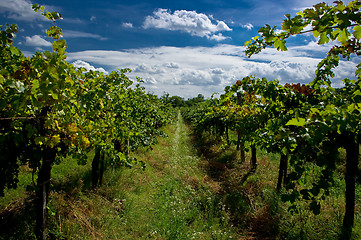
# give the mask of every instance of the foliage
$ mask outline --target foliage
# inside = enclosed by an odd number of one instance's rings
[[[5,188],[17,188],[19,167],[26,164],[37,174],[38,194],[46,194],[38,199],[47,199],[50,183],[51,170],[54,163],[60,163],[63,158],[69,155],[77,159],[79,164],[85,164],[87,160],[87,153],[93,150],[97,151],[102,157],[106,157],[106,162],[99,163],[104,169],[104,165],[124,165],[130,167],[138,161],[129,157],[129,153],[137,149],[141,146],[149,146],[155,143],[156,137],[162,134],[159,129],[170,121],[168,113],[172,112],[155,95],[146,94],[139,78],[136,84],[126,76],[130,69],[122,69],[112,72],[108,75],[94,71],[86,72],[84,68],[77,69],[71,64],[66,61],[66,42],[62,37],[62,29],[56,26],[56,21],[62,18],[60,13],[46,11],[42,6],[35,4],[33,8],[51,21],[53,25],[46,32],[49,37],[53,38],[53,51],[37,52],[32,57],[25,57],[21,51],[12,44],[18,30],[16,25],[1,26],[0,40],[0,148],[2,154],[0,158],[0,170],[3,174],[0,183],[0,196],[3,196]],[[97,162],[92,166],[98,172]],[[37,206],[46,206],[46,202]]]
[[[355,199],[355,179],[358,167],[361,120],[361,64],[357,65],[355,72],[356,80],[343,79],[344,87],[335,90],[332,86],[333,71],[338,65],[341,57],[347,60],[360,55],[361,3],[355,0],[346,5],[341,1],[336,1],[334,7],[321,3],[300,12],[293,18],[287,14],[280,31],[276,31],[276,26],[272,27],[267,25],[259,30],[260,35],[244,43],[247,47],[245,54],[249,57],[262,51],[264,48],[273,46],[278,50],[287,51],[286,41],[290,36],[312,32],[320,45],[333,42],[335,44],[329,51],[326,57],[319,63],[315,72],[315,78],[308,85],[294,84],[281,85],[277,80],[270,81],[253,77],[246,77],[232,85],[225,88],[225,93],[221,95],[220,99],[214,101],[215,105],[207,108],[206,113],[202,117],[198,117],[200,123],[207,122],[206,127],[215,126],[208,119],[223,121],[221,134],[229,128],[236,130],[243,141],[248,141],[252,144],[261,146],[271,152],[280,153],[290,157],[291,172],[288,177],[287,193],[282,195],[282,199],[291,204],[290,210],[295,210],[295,203],[299,199],[309,202],[309,208],[316,214],[320,213],[321,203],[329,193],[330,186],[334,183],[333,174],[337,166],[345,163],[338,156],[338,148],[345,148],[347,153],[345,178],[346,182],[346,210],[342,235],[349,240],[354,217]],[[318,178],[315,178],[311,185],[304,185],[300,179],[311,174],[307,167],[310,163],[320,169]],[[196,128],[202,124],[195,124]]]

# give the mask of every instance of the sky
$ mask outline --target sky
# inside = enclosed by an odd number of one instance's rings
[[[247,76],[265,77],[270,80],[278,79],[282,83],[308,83],[313,79],[317,64],[326,54],[332,45],[320,46],[316,44],[317,40],[310,34],[290,38],[287,45],[289,50],[285,52],[279,52],[272,48],[266,49],[261,53],[248,58],[244,54],[244,42],[259,34],[257,30],[266,24],[275,25],[280,29],[285,13],[292,15],[319,2],[314,0],[180,0],[167,1],[163,0],[84,0],[0,0],[0,25],[16,23],[20,28],[14,43],[29,57],[37,51],[52,50],[51,39],[47,37],[45,31],[53,24],[31,9],[31,4],[37,3],[44,6],[49,11],[56,11],[62,14],[63,19],[56,22],[57,26],[61,27],[68,46],[66,60],[78,67],[110,73],[119,69],[129,68],[133,71],[126,75],[132,79],[139,77],[143,79],[146,91],[160,96],[166,93],[183,97],[187,99],[202,94],[208,98],[215,93],[222,93],[226,87]],[[354,78],[355,67],[361,60],[356,57],[348,61],[342,61],[336,72],[336,76],[333,80],[333,86],[341,87],[343,78]],[[333,0],[325,2],[332,4]]]

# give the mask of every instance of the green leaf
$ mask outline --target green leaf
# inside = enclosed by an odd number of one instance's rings
[[[323,32],[320,34],[320,38],[318,44],[320,44],[321,45],[329,42],[329,38],[327,37],[327,33],[326,32]]]
[[[63,39],[55,41],[53,43],[53,49],[54,51],[58,51],[62,49],[65,49],[67,46],[66,41]]]
[[[39,81],[36,79],[34,79],[32,83],[34,84],[32,84],[31,93],[34,94],[36,93],[38,88],[39,88],[40,84],[39,86]]]
[[[51,95],[54,100],[58,100],[58,94],[57,94],[53,92],[51,92]]]
[[[348,36],[346,31],[344,30],[345,31],[340,31],[340,35],[338,36],[337,40],[341,42],[343,45],[346,44],[347,40],[348,40]]]
[[[283,41],[279,39],[277,39],[274,44],[274,46],[275,46],[277,50],[286,51],[287,51],[287,47],[286,47],[284,39]]]
[[[286,147],[283,147],[281,150],[281,152],[285,155],[287,155],[288,152]]]
[[[316,30],[315,30],[312,32],[314,37],[317,38],[320,34],[320,32]]]
[[[357,25],[359,26],[356,26],[352,29],[354,30],[353,35],[356,39],[360,39],[361,37],[361,26]]]
[[[63,36],[63,33],[61,28],[56,26],[51,26],[46,32],[48,37],[52,37],[52,38],[57,40],[58,39]]]
[[[310,111],[312,114],[319,114],[320,113],[319,109],[315,108],[311,108]]]
[[[10,50],[13,55],[19,55],[20,52],[19,49],[13,46],[12,47],[11,45]]]
[[[286,126],[291,126],[289,125],[298,126],[304,126],[306,123],[306,119],[304,118],[294,118],[290,120],[286,123]]]
[[[352,94],[355,96],[360,96],[361,95],[361,91],[359,90],[356,91]]]

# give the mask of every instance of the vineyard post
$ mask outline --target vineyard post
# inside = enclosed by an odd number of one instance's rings
[[[237,150],[240,150],[241,156],[241,162],[244,162],[245,160],[245,154],[244,143],[245,142],[241,141],[241,134],[240,130],[237,130]],[[237,92],[237,105],[239,105],[239,107],[242,103],[242,97],[241,92]]]
[[[100,175],[100,171],[99,166],[101,155],[101,148],[97,147],[99,148],[96,148],[94,157],[92,163],[92,187],[95,188],[98,186]]]
[[[346,145],[346,170],[345,174],[346,190],[345,196],[346,198],[345,215],[344,215],[342,231],[341,238],[344,239],[351,239],[352,228],[354,224],[355,202],[355,191],[356,175],[358,168],[359,146],[358,142],[355,139],[353,134],[351,134],[347,136]]]
[[[103,180],[104,171],[105,167],[105,153],[102,153],[101,157],[100,158],[99,176],[99,186],[102,186]]]
[[[281,189],[282,184],[282,180],[284,185],[285,183],[286,185],[287,173],[288,158],[287,154],[281,153],[280,161],[279,172],[277,184],[277,190]]]
[[[51,172],[52,166],[55,160],[56,155],[56,151],[54,149],[47,147],[43,151],[44,157],[38,175],[37,184],[38,188],[37,190],[36,217],[36,221],[35,232],[37,239],[46,239],[46,231],[47,215],[46,217],[47,209],[47,205],[50,188]]]
[[[252,171],[255,171],[257,168],[257,155],[256,157],[257,150],[255,146],[252,146],[251,149],[251,163]]]

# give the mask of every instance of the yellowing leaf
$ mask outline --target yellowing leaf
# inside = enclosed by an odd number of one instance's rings
[[[294,118],[290,120],[286,123],[286,126],[291,126],[289,125],[298,126],[304,126],[306,123],[306,119],[302,118]]]
[[[315,30],[316,31],[312,31],[314,37],[317,38],[320,34],[320,32]]]
[[[73,123],[68,126],[68,130],[71,132],[77,132],[78,129],[75,123]]]
[[[60,130],[60,128],[57,120],[54,120],[55,124],[57,129]]]
[[[52,136],[48,144],[51,148],[55,147],[59,142],[60,144],[60,135],[56,135]]]
[[[82,136],[82,140],[86,148],[87,147],[88,147],[90,143],[90,142],[86,136]]]
[[[354,30],[353,35],[356,39],[360,39],[361,37],[361,26],[357,25],[359,26],[356,26],[352,29]]]
[[[245,42],[244,45],[245,46],[247,46],[252,43],[252,40],[249,40]]]

